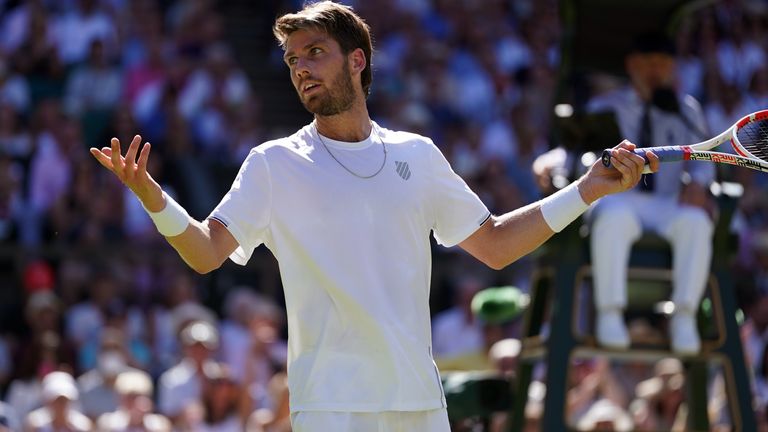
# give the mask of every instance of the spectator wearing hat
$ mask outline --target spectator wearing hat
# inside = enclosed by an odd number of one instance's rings
[[[92,430],[92,422],[83,414],[74,408],[74,404],[78,399],[79,394],[73,377],[69,373],[61,371],[56,371],[50,373],[43,378],[42,385],[43,407],[29,413],[26,417],[25,430],[29,432],[68,431],[75,432]]]
[[[83,411],[88,417],[95,420],[104,413],[115,411],[119,406],[120,395],[116,388],[116,381],[119,375],[125,371],[136,370],[131,366],[135,366],[123,332],[118,329],[108,327],[102,333],[99,350],[95,355],[95,365],[77,379],[81,395],[80,399]]]
[[[516,328],[520,317],[527,306],[530,298],[517,288],[512,286],[486,288],[476,293],[471,302],[471,309],[474,316],[481,325],[482,333],[482,340],[481,347],[473,352],[459,356],[435,359],[438,366],[442,371],[455,370],[492,370],[496,368],[489,358],[489,352],[494,344],[504,339],[516,336],[518,332]]]
[[[114,388],[120,399],[119,407],[116,411],[103,414],[97,421],[97,430],[104,432],[126,432],[139,430],[149,432],[171,432],[171,423],[166,417],[159,414],[153,413],[153,385],[150,376],[144,372],[136,369],[120,372],[117,377]]]
[[[161,413],[169,417],[177,427],[183,426],[185,419],[190,416],[185,413],[191,409],[195,409],[195,404],[199,403],[205,378],[204,368],[213,361],[213,356],[219,346],[219,335],[217,329],[210,323],[203,321],[193,321],[181,330],[179,339],[183,349],[183,356],[180,362],[162,374],[159,380],[158,407]]]
[[[593,404],[590,408],[578,422],[576,429],[580,431],[608,431],[627,432],[633,430],[634,426],[630,415],[621,407],[614,402],[608,399],[602,399]]]

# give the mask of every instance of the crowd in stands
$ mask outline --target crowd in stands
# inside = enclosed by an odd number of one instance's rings
[[[285,323],[279,281],[269,253],[257,253],[245,271],[226,266],[216,276],[193,275],[160,237],[138,201],[88,154],[88,147],[104,147],[114,135],[127,144],[136,132],[153,145],[149,171],[199,219],[216,204],[198,199],[204,172],[226,188],[250,148],[302,125],[265,125],[260,112],[268,110],[238,58],[258,54],[264,67],[286,72],[276,42],[269,52],[235,53],[227,32],[227,1],[210,0],[0,0],[0,400],[0,430],[48,430],[66,424],[73,430],[290,431],[287,400]],[[538,199],[544,192],[531,170],[534,159],[548,149],[560,60],[561,28],[557,1],[363,0],[351,2],[371,26],[375,38],[374,81],[369,101],[373,118],[385,127],[414,131],[431,137],[493,212],[507,211]],[[768,5],[763,1],[729,0],[702,7],[683,21],[676,41],[681,90],[696,96],[703,105],[711,132],[719,132],[745,113],[768,107]],[[439,364],[463,357],[472,361],[450,363],[459,368],[486,367],[510,374],[518,346],[509,340],[519,335],[519,320],[489,325],[473,315],[472,300],[482,288],[512,284],[527,293],[536,259],[527,257],[499,274],[484,272],[463,253],[436,248],[433,305],[434,352]],[[650,366],[623,364],[621,374],[605,359],[575,361],[568,390],[569,422],[586,431],[609,425],[621,430],[679,430],[685,416],[681,365],[671,358]],[[745,317],[742,327],[759,424],[768,431],[768,177],[745,170],[721,172],[721,180],[740,183],[744,188],[732,229],[741,237],[734,272]],[[544,383],[532,386],[526,430],[537,430]],[[299,1],[270,2],[274,14],[297,9]],[[619,80],[595,80],[595,93]]]

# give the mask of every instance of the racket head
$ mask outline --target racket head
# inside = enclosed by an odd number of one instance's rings
[[[734,150],[741,156],[762,161],[768,163],[768,110],[761,110],[745,116],[737,122],[732,129],[732,134],[731,143]]]

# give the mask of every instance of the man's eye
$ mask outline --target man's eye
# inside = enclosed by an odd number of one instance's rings
[[[291,57],[287,59],[288,66],[289,65],[293,65],[297,62],[297,58],[295,57]]]
[[[318,47],[313,47],[310,52],[313,54],[318,54],[322,52],[322,49]]]

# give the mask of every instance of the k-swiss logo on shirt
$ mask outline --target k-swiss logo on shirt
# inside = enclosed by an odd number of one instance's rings
[[[395,161],[396,167],[396,171],[401,178],[405,180],[408,180],[411,176],[411,170],[410,172],[409,166],[407,162],[397,161]]]

